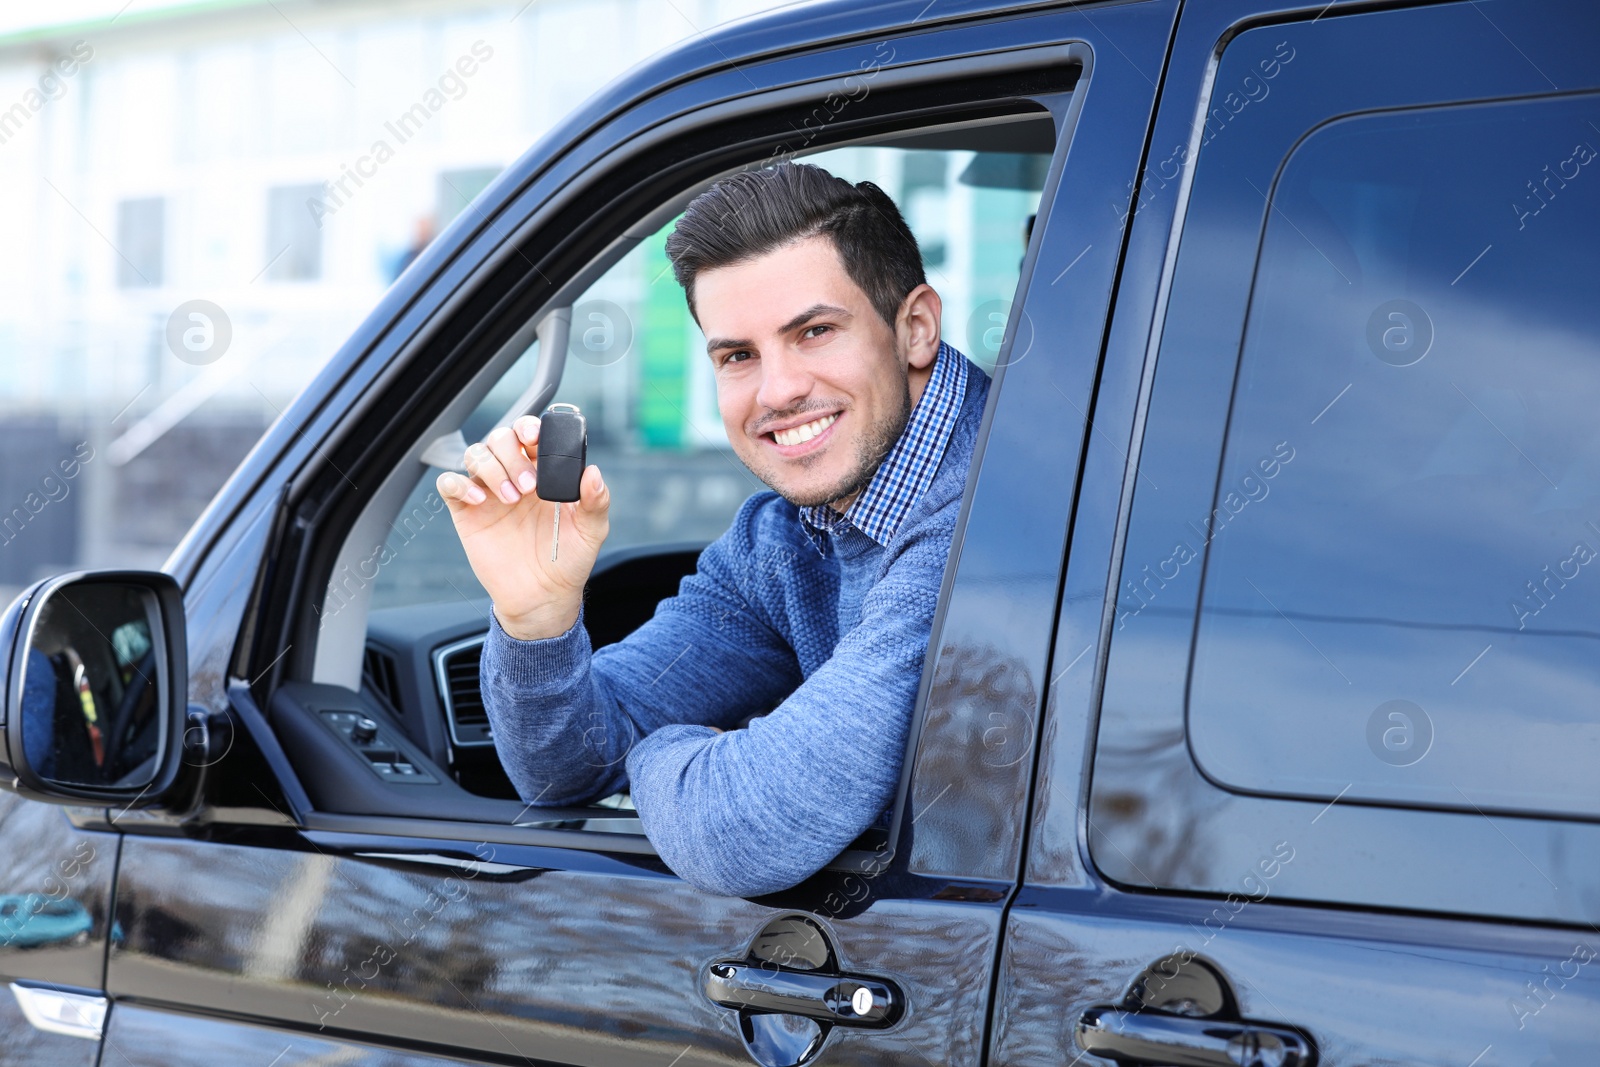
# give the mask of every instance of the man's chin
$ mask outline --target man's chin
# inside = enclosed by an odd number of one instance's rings
[[[796,508],[816,507],[845,499],[860,491],[872,478],[874,471],[856,468],[830,481],[822,481],[813,467],[809,469],[806,461],[790,465],[783,473],[791,477],[778,477],[776,469],[766,467],[763,461],[769,458],[758,454],[740,457],[746,467],[763,483]],[[827,463],[827,454],[819,454],[808,459]]]
[[[830,503],[835,499],[839,499],[839,495],[831,495],[826,498],[814,495],[803,495],[797,496],[780,490],[776,490],[781,497],[798,509],[821,506]]]
[[[838,494],[832,493],[822,493],[815,490],[798,490],[782,485],[775,485],[769,482],[768,486],[780,495],[784,500],[798,508],[812,507],[828,503],[838,498]]]
[[[847,498],[857,491],[859,487],[853,484],[843,484],[821,489],[812,487],[803,488],[785,484],[774,484],[768,480],[767,484],[785,500],[798,508],[822,506]]]

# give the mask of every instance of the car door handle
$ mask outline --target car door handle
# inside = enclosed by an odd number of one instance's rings
[[[845,1026],[880,1028],[890,1026],[899,1017],[902,1001],[900,990],[891,982],[858,976],[797,970],[769,964],[755,964],[745,961],[723,961],[711,964],[703,987],[708,998],[726,1008],[794,1015]]]
[[[1151,1010],[1134,1011],[1106,1005],[1085,1010],[1075,1029],[1075,1042],[1086,1052],[1125,1064],[1147,1064],[1165,1067],[1311,1067],[1315,1062],[1314,1048],[1304,1036],[1287,1027],[1249,1021],[1186,1016]]]

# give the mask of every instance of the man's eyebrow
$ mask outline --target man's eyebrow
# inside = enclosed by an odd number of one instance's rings
[[[811,319],[820,315],[829,314],[848,317],[850,313],[846,308],[824,304],[816,304],[805,310],[778,328],[777,332],[781,334],[789,332],[803,325]]]
[[[817,304],[806,309],[778,328],[777,333],[787,333],[801,326],[818,315],[829,314],[849,316],[850,312],[846,309],[835,305]],[[743,339],[735,339],[713,338],[708,340],[706,348],[708,355],[720,349],[731,348],[754,347],[753,342]]]

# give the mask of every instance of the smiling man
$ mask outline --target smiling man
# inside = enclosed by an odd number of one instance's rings
[[[670,868],[709,893],[749,896],[791,887],[818,870],[886,814],[896,790],[941,581],[989,384],[985,372],[939,338],[941,303],[926,279],[915,239],[891,199],[869,181],[854,185],[812,165],[787,163],[727,177],[691,202],[666,248],[707,346],[726,434],[739,458],[772,490],[755,493],[648,622],[622,641],[592,651],[583,620],[583,588],[609,529],[610,496],[595,465],[584,471],[578,503],[540,501],[533,491],[539,420],[526,416],[467,450],[467,477],[447,472],[438,481],[471,564],[495,605],[482,660],[481,687],[501,760],[523,800],[543,806],[584,804],[628,787],[645,832]],[[548,560],[553,507],[567,528],[556,563]]]

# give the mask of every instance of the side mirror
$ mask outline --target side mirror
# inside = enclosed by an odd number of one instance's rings
[[[0,713],[0,787],[36,800],[78,805],[99,803],[148,806],[158,802],[174,783],[181,765],[187,689],[183,601],[175,579],[165,573],[140,571],[74,572],[42,581],[20,595],[0,619],[0,676],[4,693]]]

